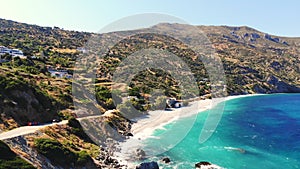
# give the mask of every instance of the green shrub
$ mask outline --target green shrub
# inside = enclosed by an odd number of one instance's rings
[[[66,106],[72,102],[73,100],[73,99],[70,94],[67,94],[63,93],[59,95],[59,99],[60,98],[62,103],[60,104],[66,105]]]
[[[55,140],[43,138],[39,138],[41,139],[36,139],[34,143],[36,148],[37,148],[37,151],[49,159],[56,164],[57,164],[64,167],[72,166],[76,160],[76,154],[63,146],[62,144]]]
[[[112,97],[111,94],[111,92],[107,87],[103,86],[97,86],[95,90],[96,94],[96,98],[98,102],[105,101],[106,101],[110,98]]]
[[[90,161],[92,161],[91,157],[85,151],[75,152],[67,148],[59,142],[55,140],[46,138],[37,138],[39,139],[35,139],[34,144],[37,149],[37,151],[46,157],[54,163],[63,167],[68,168],[76,166],[83,166]]]
[[[29,163],[24,160],[16,155],[4,142],[0,141],[0,169],[34,169],[36,168]]]
[[[135,96],[140,97],[140,89],[137,87],[131,87],[133,88],[129,89],[129,95],[131,96]]]
[[[31,164],[19,157],[16,157],[10,160],[1,160],[0,158],[0,169],[35,169],[35,167],[31,165]]]
[[[79,122],[76,118],[72,117],[68,120],[68,126],[72,127],[73,128],[82,128]]]
[[[82,165],[82,166],[86,164],[87,162],[91,160],[91,158],[86,151],[79,151],[81,152],[77,153],[77,163],[78,165]]]
[[[84,131],[80,123],[76,118],[72,117],[68,120],[68,124],[71,128],[72,126],[72,128],[71,132],[75,135],[79,137],[85,141],[88,142],[93,143],[93,142],[90,138]]]
[[[112,98],[108,98],[110,99],[106,100],[105,104],[106,108],[111,109],[115,109],[116,108]]]

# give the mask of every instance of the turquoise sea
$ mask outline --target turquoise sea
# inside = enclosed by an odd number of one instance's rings
[[[192,128],[182,141],[177,144],[174,148],[145,161],[154,160],[159,160],[163,157],[167,156],[171,159],[172,163],[167,165],[160,163],[161,168],[176,168],[185,169],[194,168],[194,164],[200,161],[207,161],[229,169],[295,169],[300,168],[300,94],[274,94],[270,95],[260,95],[247,97],[243,97],[226,101],[223,116],[215,132],[207,141],[202,144],[199,143],[199,135],[209,111],[199,113]],[[156,137],[146,139],[147,148],[155,150],[162,140],[158,138],[166,131],[178,130],[182,129],[190,123],[189,119],[194,117],[187,117],[168,124],[162,129],[157,129],[152,135]],[[173,136],[168,139],[174,139]]]

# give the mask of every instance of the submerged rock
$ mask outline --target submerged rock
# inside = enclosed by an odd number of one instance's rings
[[[136,166],[136,169],[159,169],[158,163],[153,161],[151,162],[146,162],[142,163],[138,166]]]
[[[165,163],[170,163],[171,162],[170,158],[166,157],[165,157],[161,160]]]
[[[146,154],[144,150],[140,149],[136,149],[135,154],[137,159],[141,160],[145,158]]]

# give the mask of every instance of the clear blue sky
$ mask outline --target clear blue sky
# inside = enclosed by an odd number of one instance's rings
[[[287,36],[296,36],[300,37],[300,0],[254,0],[250,1],[242,0],[187,0],[183,1],[173,0],[99,0],[1,0],[0,18],[8,19],[22,22],[44,26],[57,26],[65,29],[72,30],[95,32],[112,22],[124,17],[135,14],[144,13],[163,13],[175,16],[181,18],[191,24],[198,25],[226,25],[237,26],[246,25],[268,33]]]

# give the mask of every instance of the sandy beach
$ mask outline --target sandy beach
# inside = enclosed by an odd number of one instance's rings
[[[243,97],[247,97],[259,95],[260,94],[250,94],[248,95],[244,95],[230,96],[223,98],[209,99],[193,101],[194,102],[189,102],[188,106],[180,108],[175,108],[169,111],[167,110],[161,110],[151,111],[146,115],[140,118],[134,119],[134,121],[136,121],[132,126],[131,132],[133,133],[134,137],[149,137],[153,132],[155,130],[162,127],[167,124],[173,121],[183,117],[187,117],[212,108],[212,106],[214,106],[221,102],[229,100]]]
[[[134,137],[143,138],[150,136],[153,132],[156,129],[160,128],[169,123],[183,117],[187,117],[198,113],[206,110],[210,109],[212,105],[212,100],[210,99],[206,99],[208,100],[202,100],[190,102],[188,106],[180,108],[174,108],[170,110],[161,110],[151,111],[145,116],[141,118],[137,119],[135,119],[136,123],[133,124],[131,130],[134,136]]]

